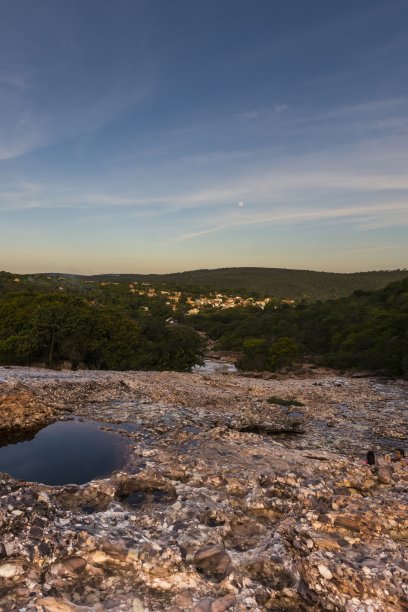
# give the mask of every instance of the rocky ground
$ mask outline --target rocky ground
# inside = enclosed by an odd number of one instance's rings
[[[57,612],[118,610],[134,612],[166,610],[187,612],[341,610],[356,612],[408,610],[408,464],[398,460],[395,448],[407,448],[408,383],[349,377],[315,369],[306,376],[268,380],[233,374],[58,372],[19,368],[0,368],[0,427],[9,436],[73,414],[84,419],[100,420],[125,437],[129,456],[122,471],[81,486],[52,487],[19,481],[3,474],[0,481],[0,610]],[[304,406],[280,406],[266,401],[272,396],[300,401]],[[363,463],[367,450],[374,450],[381,460],[375,468]]]

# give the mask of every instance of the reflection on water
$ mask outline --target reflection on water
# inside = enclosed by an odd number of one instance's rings
[[[101,430],[103,423],[70,421],[58,421],[39,431],[35,436],[31,432],[31,439],[26,439],[13,444],[8,444],[0,448],[0,471],[5,472],[18,479],[52,485],[75,484],[82,484],[95,478],[107,476],[113,471],[122,467],[126,457],[126,448],[122,437],[117,434]]]

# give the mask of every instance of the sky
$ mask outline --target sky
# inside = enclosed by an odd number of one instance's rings
[[[252,266],[293,268],[345,272],[408,267],[408,2],[404,0],[342,0],[251,0],[0,0],[0,269],[16,272],[122,273],[169,272],[205,268]]]

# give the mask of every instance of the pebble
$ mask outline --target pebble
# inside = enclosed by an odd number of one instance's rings
[[[132,612],[144,612],[145,610],[144,604],[143,604],[142,600],[138,598],[134,598],[132,602]]]
[[[9,563],[5,563],[5,564],[0,565],[0,576],[4,578],[11,578],[15,576],[18,572],[18,567],[14,564]]]
[[[319,564],[318,567],[319,572],[323,578],[327,579],[328,580],[332,579],[333,576],[331,571],[324,565],[323,564]]]

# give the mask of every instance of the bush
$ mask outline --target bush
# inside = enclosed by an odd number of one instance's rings
[[[285,366],[291,365],[298,359],[299,353],[299,349],[293,338],[283,337],[270,344],[265,339],[255,338],[248,339],[243,342],[244,355],[238,363],[238,368],[242,370],[257,371],[267,370],[273,372]]]
[[[271,404],[283,406],[292,406],[301,407],[305,405],[301,402],[295,399],[287,399],[281,398],[277,396],[271,396],[271,397],[267,399],[267,402]]]

